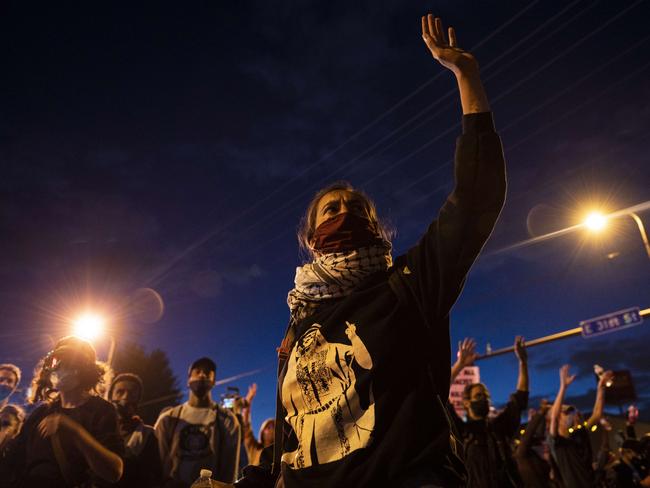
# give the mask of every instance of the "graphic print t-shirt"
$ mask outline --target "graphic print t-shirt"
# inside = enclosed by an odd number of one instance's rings
[[[157,422],[156,429],[158,433],[159,441],[164,443],[169,453],[165,462],[166,471],[175,479],[189,485],[197,479],[202,468],[214,470],[216,456],[214,450],[213,441],[217,418],[217,414],[214,408],[197,408],[190,406],[186,403],[165,413]]]
[[[392,269],[369,276],[350,296],[323,305],[311,316],[296,324],[294,331],[295,340],[280,378],[281,396],[289,437],[283,445],[282,466],[283,481],[286,487],[398,486],[417,479],[444,485],[434,474],[449,443],[447,423],[437,396],[447,398],[449,388],[450,348],[448,314],[461,289],[466,274],[492,229],[503,202],[505,184],[503,160],[499,138],[494,131],[490,113],[464,117],[464,134],[459,138],[456,154],[456,188],[418,243],[395,261]],[[394,288],[395,278],[409,291],[407,298],[398,295]]]

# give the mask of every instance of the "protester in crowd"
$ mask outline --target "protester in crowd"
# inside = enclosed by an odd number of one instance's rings
[[[417,244],[393,262],[388,234],[378,219],[375,206],[366,195],[347,184],[332,185],[318,192],[308,206],[298,237],[312,259],[296,270],[295,287],[289,292],[290,324],[280,349],[279,414],[276,420],[276,469],[281,465],[283,485],[289,488],[300,486],[452,486],[460,481],[448,468],[449,428],[444,405],[450,382],[449,312],[459,294],[471,266],[491,232],[504,201],[505,178],[503,154],[480,78],[477,59],[458,47],[453,27],[446,38],[441,21],[431,15],[422,18],[422,36],[433,57],[457,77],[463,114],[463,131],[456,148],[456,186],[434,221]]]
[[[0,408],[1,408],[8,404],[11,395],[15,392],[19,385],[21,377],[21,370],[16,365],[8,363],[0,364]]]
[[[542,400],[539,408],[530,415],[526,428],[515,450],[514,457],[524,488],[544,488],[560,486],[558,479],[554,474],[549,459],[549,453],[546,444],[546,419],[552,405],[547,400]]]
[[[157,440],[152,426],[144,424],[143,420],[137,416],[138,406],[143,394],[143,383],[139,376],[129,373],[122,373],[114,378],[108,390],[108,397],[115,406],[118,414],[118,427],[125,446],[124,459],[124,472],[122,478],[116,486],[127,488],[145,488],[162,486],[162,467]]]
[[[527,353],[523,338],[518,336],[515,341],[514,350],[519,362],[519,368],[516,392],[512,394],[505,408],[495,416],[490,416],[490,394],[486,386],[481,383],[467,385],[463,392],[463,405],[467,414],[467,421],[463,422],[456,417],[458,430],[463,442],[466,468],[468,475],[467,487],[500,487],[519,486],[520,482],[515,462],[512,458],[510,445],[519,428],[521,415],[527,407],[528,397],[528,372]]]
[[[93,483],[99,486],[117,482],[122,475],[123,465],[122,459],[123,445],[118,430],[116,409],[108,402],[96,395],[97,386],[103,381],[104,366],[97,362],[95,350],[87,341],[71,336],[58,341],[53,351],[46,356],[39,371],[31,401],[43,403],[32,412],[20,433],[5,450],[3,472],[8,465],[11,472],[4,477],[3,481],[13,487],[26,487],[45,486],[53,488],[88,485]]]
[[[189,400],[181,405],[169,409],[161,413],[155,425],[155,430],[158,441],[164,476],[177,482],[178,486],[188,486],[199,477],[201,468],[212,470],[212,478],[219,481],[231,483],[236,479],[238,472],[241,428],[234,414],[213,401],[211,391],[215,384],[216,364],[210,358],[204,357],[193,362],[188,371]]]
[[[250,466],[263,464],[270,465],[272,462],[272,454],[267,448],[273,445],[275,432],[275,420],[271,418],[266,419],[262,424],[259,431],[259,441],[255,436],[252,429],[251,420],[252,404],[257,392],[257,386],[254,382],[249,388],[245,401],[245,406],[242,411],[242,426],[244,443]]]
[[[592,462],[592,451],[588,433],[594,425],[598,425],[603,413],[606,385],[613,378],[613,374],[610,370],[603,373],[598,382],[596,398],[592,413],[588,420],[584,421],[579,411],[573,406],[564,404],[564,398],[568,387],[575,379],[575,375],[569,375],[569,365],[565,365],[560,368],[560,388],[552,407],[551,412],[549,431],[549,443],[553,457],[558,467],[559,472],[565,486],[578,488],[594,486],[595,478]]]
[[[20,406],[9,404],[0,408],[0,453],[4,448],[8,442],[15,438],[19,433],[25,419],[25,412]]]

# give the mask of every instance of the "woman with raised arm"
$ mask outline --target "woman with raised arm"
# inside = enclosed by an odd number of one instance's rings
[[[294,288],[289,292],[290,323],[281,347],[274,471],[280,473],[284,487],[403,487],[452,486],[462,484],[462,478],[453,468],[445,406],[450,382],[450,356],[449,311],[461,292],[467,273],[490,234],[505,200],[505,167],[500,140],[496,133],[475,57],[459,47],[453,27],[444,33],[441,20],[430,15],[422,18],[422,37],[433,58],[457,77],[463,114],[463,130],[457,141],[455,160],[455,188],[417,244],[393,260],[389,236],[378,218],[374,204],[365,194],[347,184],[334,184],[318,192],[308,206],[299,235],[300,242],[310,253],[311,260],[297,269]]]

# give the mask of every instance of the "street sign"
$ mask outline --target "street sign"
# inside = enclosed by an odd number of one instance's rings
[[[627,328],[641,324],[643,321],[638,307],[634,307],[579,322],[582,329],[582,334],[584,338],[589,338],[602,335],[607,333],[614,332]]]

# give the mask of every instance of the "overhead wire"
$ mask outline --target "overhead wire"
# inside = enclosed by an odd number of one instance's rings
[[[495,98],[494,105],[517,87],[528,81],[557,61],[579,47],[594,35],[604,29],[632,8],[643,1],[640,0],[607,21],[599,27],[594,29],[574,43],[570,47],[548,61],[507,89]],[[537,111],[553,102],[572,89],[640,45],[648,40],[647,36],[623,52],[612,58],[606,63],[599,66],[560,92],[528,111],[500,130],[500,132],[504,132],[518,124],[522,120]],[[428,148],[450,133],[458,130],[460,122],[447,129],[439,133],[435,137],[404,156],[395,161],[359,184],[360,187],[365,187]],[[395,193],[402,193],[434,175],[452,163],[454,159],[449,159],[419,178],[400,189]],[[291,206],[298,199],[294,197],[282,206],[275,208],[264,216],[265,224]],[[412,203],[416,203],[450,185],[450,183],[445,183]],[[256,220],[243,229],[239,234],[243,235],[260,224]],[[548,34],[549,36],[557,32],[557,28]],[[525,52],[520,54],[515,60],[525,55]],[[561,27],[568,25],[566,21]],[[553,21],[555,17],[548,20]]]
[[[327,178],[330,182],[337,174],[359,160],[384,142],[445,100],[456,94],[457,90],[453,89],[447,92],[430,105],[421,110],[398,127],[347,162],[328,174]],[[554,15],[546,20],[495,58],[486,64],[483,69],[487,71],[499,61],[520,47],[521,45],[561,17],[571,8],[582,0],[574,0]],[[253,221],[237,234],[243,235],[260,224],[261,220],[267,223],[287,210],[293,208],[294,204],[314,191],[310,188],[299,193],[264,215],[263,219]],[[544,32],[544,36],[537,37],[535,44],[511,58],[504,65],[508,66],[518,60],[544,40],[553,35],[578,18],[597,3],[593,2],[588,7],[581,10],[575,15],[558,25],[552,30]],[[393,163],[389,168],[382,171],[371,179],[378,178],[394,167],[399,165],[437,142],[453,131],[457,130],[461,124],[457,124],[439,133],[436,137],[406,156]],[[415,130],[439,115],[435,114],[432,118],[429,118],[415,126],[383,148],[378,154],[382,153],[409,135]],[[319,185],[324,180],[320,179],[315,185]],[[490,36],[477,44],[483,44]],[[486,78],[486,82],[494,76],[490,75]],[[455,100],[446,106],[455,105]],[[225,239],[219,244],[220,248],[225,242]],[[502,31],[502,26],[494,31]],[[516,17],[515,15],[509,22]]]
[[[284,192],[293,182],[297,181],[310,171],[335,154],[348,144],[375,126],[422,91],[444,74],[441,72],[421,85],[352,135],[332,150],[327,153],[316,161],[260,199],[221,225],[211,230],[206,234],[193,242],[170,260],[167,264],[146,280],[147,285],[155,283],[180,261],[196,249],[204,244],[219,232],[221,232],[258,208],[275,196]],[[535,0],[509,18],[471,48],[472,50],[476,50],[495,36],[539,3],[539,0]]]

